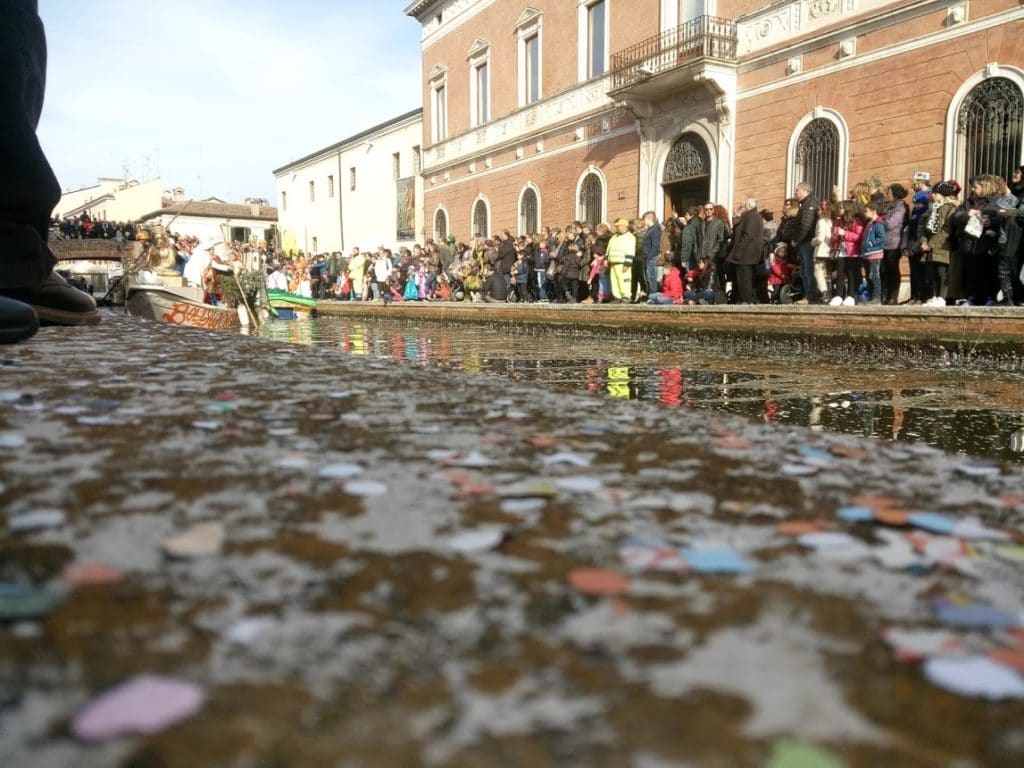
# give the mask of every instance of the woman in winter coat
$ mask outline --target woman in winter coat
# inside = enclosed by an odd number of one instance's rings
[[[819,213],[811,243],[814,249],[813,253],[814,265],[814,277],[817,287],[819,296],[823,299],[831,292],[828,277],[828,261],[831,254],[832,226],[833,213],[831,203],[824,200],[820,205]]]
[[[887,230],[883,255],[883,264],[882,279],[883,289],[882,304],[897,305],[901,283],[900,262],[903,251],[906,247],[906,230],[909,223],[910,210],[905,201],[909,193],[901,184],[895,183],[888,188],[888,195],[891,201],[885,216]]]
[[[997,278],[997,266],[1000,226],[998,200],[999,190],[993,177],[981,176],[972,179],[969,196],[950,218],[950,238],[951,246],[962,260],[965,306],[984,306],[994,304],[998,287]]]
[[[919,222],[920,246],[922,258],[924,290],[923,300],[926,306],[946,307],[950,260],[948,226],[949,219],[957,207],[955,188],[948,182],[940,182],[931,189],[931,204]]]
[[[861,248],[865,225],[862,205],[854,199],[838,203],[831,239],[831,246],[838,256],[836,298],[840,298],[843,305],[852,307],[857,301],[858,290],[862,279]]]

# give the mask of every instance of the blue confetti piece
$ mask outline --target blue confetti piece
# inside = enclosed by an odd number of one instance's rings
[[[955,527],[955,521],[949,517],[936,513],[926,512],[912,514],[909,518],[910,524],[918,528],[937,534],[949,534],[953,532]]]
[[[716,573],[741,574],[750,572],[753,568],[750,564],[741,558],[733,549],[684,549],[680,552],[692,571],[700,573]]]
[[[837,516],[841,519],[848,522],[868,522],[874,520],[874,512],[872,508],[865,506],[848,506],[837,509]]]
[[[1007,628],[1017,626],[1019,622],[1017,617],[983,603],[960,604],[940,599],[933,602],[936,618],[946,624],[966,628]]]

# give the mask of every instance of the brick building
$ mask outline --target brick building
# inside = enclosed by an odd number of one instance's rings
[[[749,194],[775,209],[800,180],[809,180],[824,197],[836,186],[844,192],[871,174],[908,183],[916,171],[963,180],[975,172],[1007,174],[1021,159],[1024,109],[1024,11],[1017,0],[796,0],[768,3],[751,0],[415,0],[404,11],[422,24],[423,83],[424,236],[489,234],[506,228],[523,233],[577,219],[603,222],[653,209],[659,214],[710,199],[732,208]]]

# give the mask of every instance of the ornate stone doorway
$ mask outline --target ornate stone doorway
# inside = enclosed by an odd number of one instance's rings
[[[666,160],[662,180],[665,199],[664,213],[666,218],[675,213],[680,214],[689,207],[702,204],[711,199],[711,168],[709,151],[704,141],[696,133],[688,132],[679,136],[673,143]]]

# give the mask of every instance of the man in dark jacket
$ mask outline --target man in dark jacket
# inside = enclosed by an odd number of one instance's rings
[[[658,292],[657,275],[657,267],[660,254],[662,233],[662,228],[654,211],[649,211],[644,214],[645,228],[641,244],[646,291],[648,295]]]
[[[516,260],[515,241],[509,230],[505,229],[498,245],[498,270],[505,280],[506,284],[506,292],[510,292],[512,283],[511,278],[511,274],[512,266]]]
[[[688,217],[681,234],[680,255],[682,265],[688,270],[696,269],[700,251],[703,229],[701,211],[701,207],[693,207],[687,211],[684,217]]]
[[[763,233],[764,229],[764,221],[758,209],[758,201],[754,198],[748,198],[733,235],[733,245],[727,260],[735,266],[737,288],[740,304],[758,304],[753,284],[753,276],[754,268],[763,257],[764,243]]]
[[[798,213],[790,245],[795,249],[798,255],[805,295],[807,303],[820,303],[820,298],[814,276],[813,248],[811,241],[814,236],[818,215],[819,203],[813,192],[812,186],[807,182],[800,182],[795,189],[795,196],[799,203]]]

